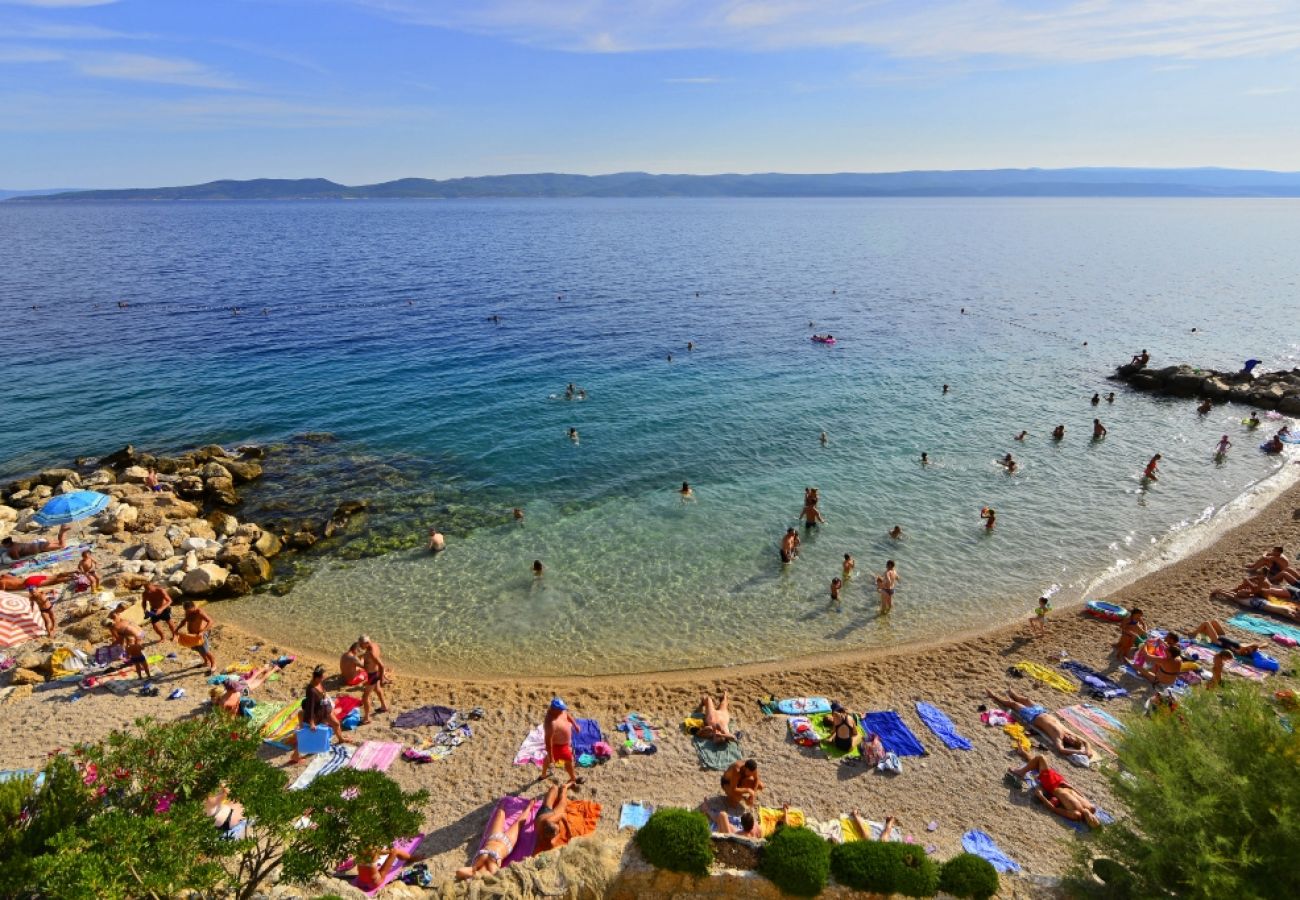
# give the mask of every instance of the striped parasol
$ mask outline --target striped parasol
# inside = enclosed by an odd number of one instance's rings
[[[39,615],[26,596],[0,591],[0,647],[9,648],[44,636],[45,630]]]

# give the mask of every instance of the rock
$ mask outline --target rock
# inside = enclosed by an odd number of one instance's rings
[[[191,459],[183,457],[179,458],[171,457],[158,457],[155,461],[154,467],[158,473],[163,474],[174,475],[191,466],[193,461]]]
[[[189,537],[179,543],[179,549],[188,552],[201,552],[207,550],[210,545],[214,551],[218,551],[221,547],[220,542],[199,537]]]
[[[18,515],[18,511],[11,507],[4,505],[0,505],[0,521],[4,521],[13,522],[17,521]]]
[[[175,549],[164,533],[156,531],[148,535],[142,543],[145,549],[145,556],[149,559],[155,561],[165,560],[175,555]]]
[[[1198,396],[1204,381],[1204,375],[1189,371],[1180,371],[1169,377],[1164,383],[1164,391],[1175,396],[1188,397]]]
[[[158,493],[149,495],[154,508],[165,519],[188,519],[197,518],[199,514],[199,507],[193,503],[172,496],[166,493]]]
[[[197,553],[192,550],[185,554],[183,563],[183,567],[186,572],[189,572],[199,567],[199,559]]]
[[[191,537],[198,538],[214,542],[217,536],[213,527],[206,519],[191,519],[185,523],[187,529]]]
[[[146,479],[148,475],[148,471],[143,466],[133,465],[124,469],[122,473],[122,481],[130,483],[143,483]]]
[[[260,556],[270,559],[282,551],[282,543],[276,535],[268,531],[262,533],[259,537],[254,540],[253,548]]]
[[[34,487],[31,492],[31,499],[39,501],[47,499],[53,495],[53,488],[47,485],[41,484]]]
[[[168,525],[165,531],[165,535],[170,543],[174,546],[178,546],[189,537],[188,531],[177,524]]]
[[[205,563],[183,575],[180,585],[183,592],[189,595],[205,595],[218,588],[225,583],[230,573],[228,569],[212,563]]]
[[[251,588],[239,574],[232,574],[225,581],[220,590],[221,596],[229,598],[241,596],[250,593]]]
[[[205,492],[211,495],[226,493],[233,493],[234,489],[234,480],[228,476],[207,477],[204,482]]]
[[[186,573],[182,570],[178,570],[165,578],[165,582],[167,586],[181,590],[183,582],[188,573]]]
[[[241,458],[246,459],[261,459],[265,457],[265,450],[261,447],[250,445],[245,445],[237,448]]]
[[[32,695],[33,690],[31,685],[15,685],[13,689],[0,698],[0,705],[14,704]]]
[[[229,460],[224,465],[236,483],[245,483],[259,478],[263,473],[262,467],[254,462]]]
[[[270,580],[272,576],[272,567],[266,559],[255,553],[250,553],[239,561],[236,572],[251,588]]]
[[[74,485],[80,485],[81,481],[79,474],[72,469],[64,468],[54,468],[41,471],[36,478],[43,485],[53,488],[66,481]]]
[[[133,465],[136,461],[136,453],[134,447],[128,444],[122,449],[100,459],[98,464],[118,469]]]
[[[242,535],[236,535],[229,538],[215,557],[216,561],[221,565],[233,567],[238,565],[239,561],[252,552],[252,542]]]
[[[35,479],[29,478],[24,478],[11,481],[6,489],[7,493],[11,495],[21,492],[28,491],[36,484]]]
[[[255,523],[250,522],[246,522],[239,525],[234,534],[241,536],[246,537],[251,541],[255,541],[263,534],[263,529]]]
[[[237,494],[232,490],[222,490],[210,492],[209,496],[213,503],[221,507],[232,508],[238,506],[241,501]]]
[[[1287,415],[1300,416],[1300,393],[1293,393],[1282,400],[1278,406],[1279,411]]]
[[[46,663],[47,656],[30,650],[18,655],[15,659],[15,665],[19,668],[38,670]]]
[[[189,499],[195,499],[201,497],[204,491],[204,482],[200,476],[192,474],[183,475],[176,481],[174,486],[177,494],[182,497]]]
[[[211,459],[228,459],[229,455],[225,449],[215,444],[210,444],[202,447],[195,451],[196,458]]]
[[[216,536],[221,537],[225,537],[234,534],[239,526],[237,519],[232,515],[219,510],[213,512],[207,517],[207,521],[213,529]]]
[[[14,670],[10,677],[10,684],[16,686],[33,686],[45,683],[45,678],[37,672],[30,669],[19,667]]]
[[[332,515],[333,519],[346,519],[358,513],[367,510],[369,505],[368,501],[362,500],[347,500],[340,503],[335,509]]]
[[[185,566],[185,558],[180,555],[175,555],[157,563],[157,570],[167,575],[180,571],[183,572],[188,571]]]
[[[95,487],[100,487],[116,483],[117,479],[115,474],[110,469],[98,469],[92,473],[83,480],[83,486],[92,488]]]
[[[140,574],[143,565],[138,561],[134,560],[124,560],[121,564],[121,570],[126,573],[131,574]]]
[[[319,540],[316,536],[306,531],[299,531],[289,536],[288,541],[289,545],[296,549],[305,549],[310,547]]]
[[[216,478],[232,478],[231,472],[226,467],[219,463],[215,462],[209,462],[201,468],[201,474],[205,480]]]

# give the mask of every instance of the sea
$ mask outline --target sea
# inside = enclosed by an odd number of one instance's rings
[[[1295,318],[1300,267],[1300,200],[910,198],[906,199],[558,199],[422,201],[0,203],[0,308],[6,336],[0,476],[109,452],[127,443],[156,452],[214,441],[272,447],[267,478],[236,515],[255,519],[364,498],[371,509],[312,553],[282,558],[280,588],[213,606],[212,615],[297,647],[337,653],[364,630],[399,668],[465,677],[624,674],[766,661],[920,641],[1028,616],[1044,592],[1060,605],[1090,597],[1212,535],[1294,476],[1293,458],[1264,456],[1238,405],[1197,415],[1194,402],[1137,395],[1107,376],[1145,347],[1156,367],[1182,362],[1230,370],[1257,356],[1266,370],[1300,365]],[[815,485],[826,524],[803,535],[799,559],[783,567],[777,544]],[[872,579],[893,558],[901,575],[892,614],[881,616]],[[828,592],[847,552],[858,564],[837,605]],[[448,536],[444,553],[424,551],[431,526]],[[1161,452],[1160,481],[1143,484],[1141,468]],[[995,461],[1010,451],[1020,465],[1011,476]],[[1212,452],[1222,434],[1234,445],[1222,460]],[[1094,416],[1109,430],[1105,440],[1091,440]],[[984,507],[996,508],[997,528],[984,529]]]

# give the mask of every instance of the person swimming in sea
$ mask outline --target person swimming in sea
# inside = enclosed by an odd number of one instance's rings
[[[1226,456],[1227,452],[1232,446],[1231,442],[1228,435],[1224,434],[1219,440],[1215,450],[1215,457],[1221,457]]]
[[[986,507],[981,510],[980,516],[985,522],[985,526],[986,531],[990,531],[994,529],[996,522],[996,511],[991,507]]]
[[[1060,424],[1053,429],[1052,436],[1053,440],[1060,441],[1065,437],[1065,425]]]
[[[1093,423],[1093,440],[1099,440],[1106,437],[1108,433],[1107,429],[1102,424],[1099,419],[1094,418]]]
[[[1023,442],[1029,435],[1028,430],[1023,430],[1017,435],[1013,438],[1017,441]]]
[[[1091,399],[1091,404],[1095,406],[1100,404],[1101,400],[1099,393],[1095,393]]]
[[[1143,474],[1143,479],[1149,481],[1158,481],[1158,465],[1162,458],[1161,454],[1157,453],[1150,459],[1145,468]]]
[[[533,562],[532,569],[534,579],[541,579],[544,574],[544,567],[542,561],[538,559]]]
[[[1018,466],[1011,453],[1007,453],[1004,458],[998,461],[998,464],[1002,466],[1008,475],[1014,474]]]
[[[1254,410],[1245,422],[1246,428],[1253,429],[1260,427],[1261,421],[1258,415]]]
[[[693,351],[694,347],[693,341],[688,341],[686,348],[689,352]]]
[[[950,388],[948,384],[943,384],[942,389],[942,393],[945,395],[949,394]]]
[[[565,400],[572,400],[574,397],[576,389],[574,383],[568,383],[565,390]]]
[[[580,439],[578,431],[575,426],[568,429],[568,437],[574,444],[579,443]]]
[[[1113,392],[1109,392],[1106,398],[1106,403],[1114,403],[1115,399],[1115,395]]]
[[[682,503],[694,499],[694,493],[688,482],[683,481],[681,486],[677,491],[681,497]]]
[[[1212,411],[1213,407],[1212,401],[1207,397],[1197,408],[1197,414],[1202,416],[1206,415]]]
[[[901,540],[904,536],[903,531],[900,525],[895,525],[888,533],[889,537],[894,540]]]
[[[920,464],[923,466],[928,466],[930,463],[927,452],[922,452],[920,456]]]

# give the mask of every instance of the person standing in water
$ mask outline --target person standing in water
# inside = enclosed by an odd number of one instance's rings
[[[852,576],[856,567],[855,561],[850,553],[845,553],[842,568],[843,581],[848,581]]]
[[[823,430],[820,434],[820,444],[825,447],[828,443],[828,437],[827,433]]]
[[[780,549],[780,556],[782,564],[788,564],[794,561],[798,556],[800,541],[796,528],[790,527],[781,540]]]
[[[841,577],[835,577],[831,579],[830,590],[830,598],[832,603],[835,607],[839,608],[841,604],[840,591],[843,583]]]
[[[579,433],[575,426],[568,429],[568,436],[570,440],[574,443],[579,443]]]
[[[1094,394],[1090,401],[1092,405],[1096,406],[1100,404],[1101,399],[1099,393],[1094,393]]]
[[[899,578],[894,560],[890,559],[886,563],[886,567],[884,573],[877,575],[875,581],[880,601],[880,611],[881,615],[889,613],[892,609],[893,598]]]
[[[986,531],[990,531],[995,527],[996,519],[996,511],[990,507],[986,507],[981,510],[980,516],[985,522],[985,526]]]
[[[922,452],[920,458],[920,464],[923,466],[928,466],[930,463],[927,452]]]
[[[1101,424],[1099,419],[1094,418],[1093,423],[1093,440],[1099,440],[1105,437],[1108,433],[1107,429]]]
[[[694,499],[693,491],[688,482],[683,481],[681,486],[678,492],[683,503],[688,501]]]
[[[1003,459],[999,460],[999,464],[1004,467],[1005,470],[1008,475],[1014,474],[1018,466],[1011,453],[1007,453]]]
[[[895,525],[888,535],[892,540],[901,540],[903,537],[903,531],[899,525]]]
[[[826,521],[818,509],[819,495],[816,488],[806,488],[804,504],[800,514],[800,518],[808,529],[816,528],[820,523],[825,525]]]
[[[1106,398],[1106,402],[1113,404],[1115,400],[1115,395],[1113,392],[1109,392]]]
[[[950,388],[948,384],[943,384],[942,388],[942,392],[945,396],[950,392]]]
[[[1061,424],[1053,428],[1052,437],[1055,441],[1060,441],[1064,438],[1065,432],[1065,426]]]
[[[1215,455],[1220,457],[1225,456],[1227,452],[1232,446],[1231,442],[1228,435],[1224,433],[1216,446]]]
[[[541,560],[535,560],[532,566],[532,570],[534,579],[542,579],[544,572],[544,567]]]
[[[1143,475],[1143,480],[1154,481],[1158,481],[1158,465],[1162,458],[1162,454],[1156,453],[1150,460],[1145,467]]]

